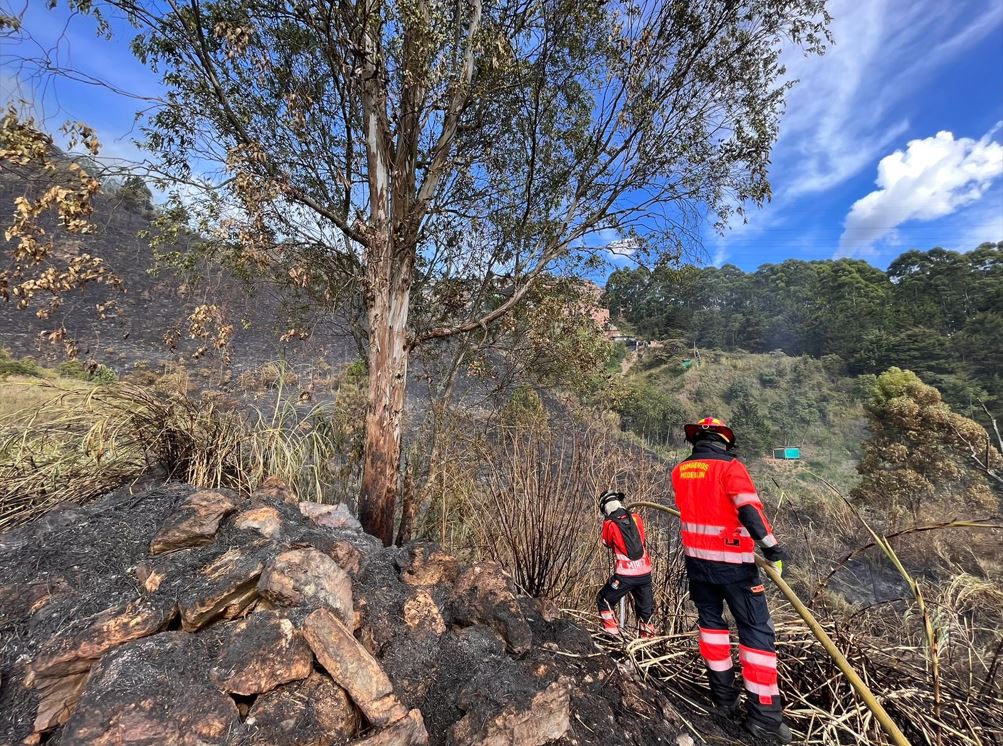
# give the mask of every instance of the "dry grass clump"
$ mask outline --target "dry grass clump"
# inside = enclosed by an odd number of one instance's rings
[[[77,503],[85,501],[121,485],[142,473],[148,465],[141,447],[126,420],[106,413],[100,389],[84,389],[45,382],[21,383],[22,408],[9,410],[0,417],[0,531],[31,519],[64,502]]]
[[[273,474],[292,486],[303,499],[322,501],[346,496],[345,463],[354,463],[357,451],[358,427],[357,396],[304,408],[279,394],[270,410],[240,409],[226,396],[191,397],[186,381],[179,391],[122,384],[88,389],[68,388],[59,383],[33,382],[36,407],[13,412],[0,418],[0,532],[37,516],[61,503],[82,503],[152,471],[201,487],[227,487],[243,491],[253,490],[265,478]]]
[[[299,380],[297,373],[281,362],[266,362],[256,368],[242,372],[238,378],[239,387],[246,391],[255,391],[285,388],[295,386]]]
[[[921,650],[906,644],[890,644],[879,638],[855,631],[853,626],[829,621],[822,625],[913,744],[942,744],[946,746],[979,746],[999,743],[1003,727],[1003,700],[998,692],[971,689],[958,682],[946,682],[940,691],[941,705],[936,708]],[[774,609],[778,646],[780,685],[785,701],[785,714],[799,744],[889,744],[878,723],[805,626],[785,604],[777,604]],[[633,639],[625,645],[597,638],[604,648],[627,659],[685,710],[706,716],[710,711],[705,672],[693,630],[683,630],[650,640]],[[582,621],[597,626],[591,615],[579,615]],[[687,621],[695,630],[695,615],[687,615]]]
[[[518,586],[529,595],[566,599],[594,597],[593,580],[609,571],[609,554],[599,543],[601,520],[596,501],[601,492],[611,488],[626,493],[630,500],[656,499],[664,490],[669,475],[664,463],[614,438],[606,428],[579,423],[551,425],[537,422],[528,424],[517,419],[500,427],[492,436],[478,443],[474,449],[477,468],[472,490],[470,514],[479,551],[506,567]]]

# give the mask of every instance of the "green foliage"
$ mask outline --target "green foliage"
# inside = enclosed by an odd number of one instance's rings
[[[760,385],[766,388],[775,387],[781,382],[781,371],[774,369],[765,369],[759,373],[759,379]]]
[[[769,452],[773,441],[772,428],[761,408],[750,378],[742,377],[734,380],[725,391],[724,398],[731,408],[731,413],[728,423],[736,433],[736,443],[742,454],[747,457],[760,457]]]
[[[683,371],[676,358],[653,370],[632,369],[624,384],[632,395],[620,410],[622,427],[644,438],[652,446],[668,449],[670,458],[680,458],[688,448],[683,441],[682,424],[708,415],[723,418],[736,432],[739,456],[752,467],[757,479],[764,480],[776,475],[770,458],[773,448],[786,445],[802,447],[803,464],[816,461],[815,472],[848,489],[859,479],[854,467],[859,456],[864,414],[860,401],[864,394],[855,388],[855,380],[847,376],[845,368],[830,359],[705,351],[698,367]],[[665,416],[658,407],[672,401],[671,423],[663,429],[655,426]],[[645,422],[643,414],[653,412]]]
[[[368,376],[368,368],[366,360],[362,358],[358,358],[344,369],[344,375],[347,382],[357,384],[366,380]]]
[[[24,357],[20,359],[14,359],[8,356],[4,350],[0,349],[0,376],[14,375],[18,376],[35,377],[42,377],[44,373],[42,368],[30,357]]]
[[[127,176],[116,191],[115,195],[133,209],[144,214],[150,214],[152,210],[152,193],[143,179],[135,175]]]
[[[524,384],[516,387],[500,414],[503,424],[529,429],[545,425],[548,420],[547,412],[539,393],[531,386]]]
[[[118,377],[114,370],[102,364],[94,364],[86,365],[77,360],[70,360],[57,365],[56,372],[62,377],[101,384],[109,384],[117,381]]]
[[[619,341],[612,344],[608,360],[605,367],[608,372],[619,372],[622,364],[627,355],[628,351],[625,342]]]
[[[966,254],[937,248],[926,252],[910,251],[897,258],[885,273],[859,260],[812,261],[790,260],[746,273],[733,266],[616,270],[608,280],[605,299],[613,314],[637,326],[640,334],[655,338],[680,338],[704,348],[768,352],[778,348],[791,355],[838,356],[852,373],[878,373],[893,365],[911,369],[940,389],[953,405],[971,414],[979,410],[976,399],[985,398],[994,411],[1003,411],[1003,391],[998,374],[1003,368],[1003,257],[1003,244],[985,244]],[[763,386],[774,386],[773,372],[764,372]]]
[[[926,384],[912,371],[893,367],[872,380],[865,405],[870,418],[871,436],[865,445],[863,458],[857,468],[863,479],[852,495],[863,503],[881,508],[894,517],[909,512],[914,520],[952,518],[960,512],[967,514],[998,510],[1000,492],[975,459],[983,458],[988,469],[998,472],[1003,465],[1003,458],[993,446],[986,431],[977,423],[952,411],[936,388]]]
[[[623,428],[638,435],[654,444],[667,445],[677,439],[686,421],[685,411],[680,403],[667,392],[639,382],[629,388],[626,397],[622,400],[617,409]]]
[[[90,373],[89,380],[97,383],[106,385],[116,382],[118,379],[117,375],[114,370],[100,363],[95,370]]]

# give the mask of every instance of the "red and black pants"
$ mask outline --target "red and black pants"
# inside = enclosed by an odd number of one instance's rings
[[[753,579],[725,584],[690,580],[690,596],[697,608],[700,633],[700,653],[706,663],[713,701],[720,706],[734,706],[740,693],[735,687],[735,676],[729,629],[722,610],[726,602],[736,623],[739,643],[739,656],[744,687],[747,691],[746,705],[750,718],[772,727],[782,722],[782,708],[777,681],[777,663],[774,626],[768,609],[764,587],[757,574]]]
[[[636,616],[639,623],[647,624],[653,615],[654,607],[651,573],[638,576],[623,576],[614,574],[600,590],[597,595],[597,606],[605,625],[607,614],[612,621],[615,607],[624,596],[630,593],[634,602]]]

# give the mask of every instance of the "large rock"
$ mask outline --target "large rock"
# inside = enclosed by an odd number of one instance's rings
[[[194,631],[219,618],[232,619],[240,615],[257,597],[257,583],[264,567],[262,553],[256,548],[249,548],[245,551],[231,547],[199,571],[193,581],[178,597],[183,630]]]
[[[453,591],[452,609],[454,621],[460,624],[488,623],[504,637],[510,651],[518,656],[526,654],[532,646],[532,631],[515,596],[513,587],[496,564],[482,561],[465,569],[457,581]]]
[[[359,718],[345,691],[324,674],[313,671],[307,679],[282,686],[259,697],[252,706],[245,721],[247,746],[323,746],[342,742],[355,733],[359,725]]]
[[[313,656],[305,641],[290,620],[276,612],[266,611],[253,614],[235,625],[211,673],[211,679],[225,691],[238,695],[248,696],[270,691],[280,685],[305,678],[311,673]]]
[[[456,581],[459,574],[459,562],[455,557],[447,553],[437,545],[430,543],[415,543],[409,549],[409,555],[406,561],[400,563],[400,578],[406,583],[413,586],[430,586],[442,583],[452,584]]]
[[[301,513],[318,525],[328,528],[342,528],[354,530],[361,530],[361,525],[345,504],[341,503],[333,505],[305,501],[298,504]]]
[[[420,590],[404,603],[404,622],[410,630],[421,630],[429,632],[435,635],[442,635],[446,630],[446,623],[436,602],[426,590]]]
[[[104,656],[91,672],[78,706],[64,728],[60,741],[63,746],[118,746],[122,744],[145,744],[161,746],[207,746],[232,743],[241,728],[237,708],[233,700],[210,683],[205,668],[205,643],[194,636],[181,632],[165,632],[155,637],[126,644]]]
[[[59,677],[45,677],[34,680],[33,687],[38,692],[38,703],[32,727],[33,735],[37,736],[58,726],[68,720],[79,699],[90,672],[68,673]]]
[[[351,575],[355,575],[359,572],[363,556],[361,552],[347,540],[333,540],[325,543],[318,547],[324,551],[343,569]]]
[[[283,552],[269,561],[265,567],[258,585],[259,593],[274,604],[282,606],[324,606],[336,613],[342,621],[351,626],[353,622],[352,582],[346,572],[332,559],[322,552],[310,547]]]
[[[31,582],[25,586],[18,582],[14,577],[10,579],[16,581],[9,585],[0,585],[0,626],[19,619],[32,616],[54,598],[72,593],[71,582],[62,576],[50,577],[38,582]]]
[[[275,538],[281,533],[282,522],[278,511],[273,507],[265,505],[246,510],[238,514],[233,521],[234,528],[241,530],[252,530],[256,531],[266,538]]]
[[[328,609],[317,609],[306,618],[303,625],[303,633],[318,660],[334,681],[344,688],[373,726],[385,726],[402,718],[408,713],[394,693],[392,685],[380,664],[353,636],[349,629]]]
[[[412,709],[406,716],[387,728],[371,736],[351,742],[351,746],[424,746],[430,742],[420,710]]]
[[[117,606],[102,612],[82,626],[78,625],[50,639],[32,662],[25,678],[25,685],[39,690],[40,698],[34,725],[34,732],[43,732],[65,722],[77,701],[86,676],[96,661],[106,652],[126,642],[151,635],[165,628],[176,615],[177,609],[172,600],[140,598]]]
[[[451,728],[449,742],[453,746],[541,746],[566,736],[570,727],[570,690],[568,684],[559,680],[534,696],[526,707],[511,707],[496,715],[486,715],[482,712],[472,712],[467,714]]]
[[[210,543],[215,535],[223,518],[237,509],[237,501],[232,497],[214,491],[201,491],[192,494],[180,505],[176,514],[165,523],[150,543],[150,554],[154,555],[183,548],[198,546]]]

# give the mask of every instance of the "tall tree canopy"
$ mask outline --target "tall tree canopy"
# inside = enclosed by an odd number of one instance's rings
[[[420,343],[483,328],[509,312],[544,274],[574,271],[597,259],[595,235],[614,230],[643,253],[663,258],[678,256],[690,218],[709,213],[722,221],[745,203],[762,203],[770,194],[767,169],[787,86],[779,52],[789,42],[819,54],[827,37],[824,0],[709,0],[609,3],[598,0],[484,0],[320,3],[300,0],[69,0],[82,11],[109,6],[126,11],[141,32],[132,45],[138,57],[163,75],[167,102],[147,120],[148,143],[162,157],[165,174],[185,182],[184,203],[204,234],[244,266],[286,277],[329,302],[349,290],[361,299],[367,320],[369,383],[365,465],[359,513],[366,528],[388,542],[392,534],[400,452],[400,434],[409,352]]]
[[[922,514],[941,518],[955,517],[959,511],[996,513],[1003,493],[1003,458],[985,429],[975,422],[951,411],[935,388],[924,383],[913,372],[892,367],[873,380],[865,406],[869,414],[871,435],[864,445],[864,455],[858,467],[862,482],[851,493],[859,501],[885,509],[894,519],[900,511],[909,510],[915,520]]]
[[[604,298],[614,315],[634,326],[640,335],[655,338],[682,338],[701,347],[765,352],[780,348],[789,354],[839,355],[854,373],[877,373],[894,365],[913,370],[942,391],[951,404],[982,416],[977,397],[986,400],[995,412],[1003,406],[1003,245],[987,243],[966,254],[939,248],[904,253],[883,272],[860,260],[811,261],[789,260],[779,264],[766,264],[750,274],[735,267],[622,269],[611,274]]]

